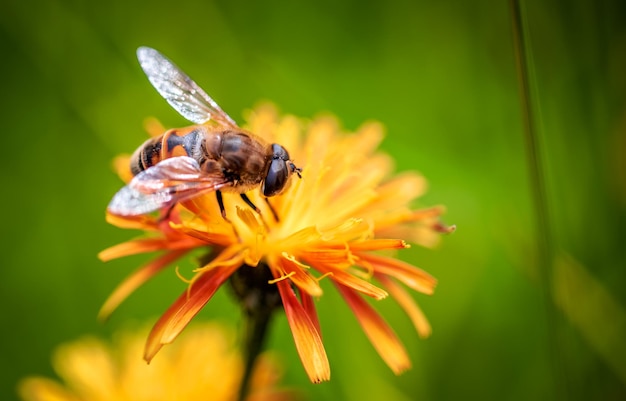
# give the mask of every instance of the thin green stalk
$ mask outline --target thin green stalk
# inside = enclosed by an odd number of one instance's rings
[[[254,367],[258,357],[263,350],[264,344],[271,319],[272,311],[262,310],[255,314],[250,314],[246,316],[245,360],[245,364],[244,373],[240,387],[238,401],[244,401],[249,392],[250,381]]]
[[[262,262],[255,266],[242,265],[231,277],[229,281],[234,294],[238,299],[243,311],[245,320],[245,336],[244,341],[245,363],[244,372],[240,387],[238,400],[242,401],[248,396],[251,377],[258,357],[263,349],[273,313],[282,305],[280,296],[276,286],[268,283],[273,279],[269,266]]]
[[[552,364],[552,377],[555,381],[554,390],[557,394],[557,399],[567,399],[566,377],[559,364],[560,356],[560,346],[557,336],[559,317],[554,311],[552,299],[553,277],[552,268],[555,252],[551,222],[547,197],[541,142],[539,136],[538,121],[533,108],[533,96],[531,75],[534,71],[528,35],[528,29],[523,7],[520,0],[510,0],[514,45],[519,84],[527,162],[531,186],[532,199],[536,218],[535,225],[535,232],[538,260],[538,270],[549,335],[548,343]],[[548,400],[556,397],[547,396]]]

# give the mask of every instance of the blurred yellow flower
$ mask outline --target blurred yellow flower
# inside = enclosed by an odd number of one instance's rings
[[[247,195],[262,210],[260,215],[244,204],[237,194],[223,193],[229,222],[222,218],[214,194],[202,196],[176,206],[163,221],[147,216],[125,218],[108,214],[109,222],[124,228],[137,228],[156,231],[158,236],[130,241],[103,251],[99,257],[105,261],[131,254],[162,250],[163,254],[128,278],[105,303],[100,315],[106,316],[136,288],[163,268],[190,250],[209,247],[212,257],[189,280],[189,287],[158,321],[149,336],[144,357],[150,361],[163,345],[172,342],[224,282],[235,274],[246,274],[244,268],[265,269],[267,273],[264,283],[280,297],[300,357],[311,382],[318,382],[330,379],[330,368],[322,340],[319,322],[314,303],[323,293],[320,281],[326,279],[334,284],[349,306],[377,351],[396,374],[410,368],[410,361],[404,348],[392,330],[362,296],[380,300],[391,294],[408,314],[422,337],[430,334],[430,326],[416,303],[399,283],[424,294],[432,294],[437,281],[421,269],[394,258],[390,252],[409,247],[406,241],[427,246],[434,246],[442,232],[451,232],[455,227],[445,227],[438,221],[443,207],[411,210],[411,203],[425,191],[426,181],[417,173],[408,173],[392,176],[392,159],[376,150],[383,136],[381,124],[365,123],[355,134],[342,133],[334,117],[322,117],[306,123],[292,116],[279,117],[273,106],[266,105],[251,111],[245,128],[271,143],[281,143],[303,170],[301,179],[293,177],[289,188],[282,194],[269,199],[271,208],[256,190]]]
[[[65,384],[41,377],[28,377],[18,384],[18,393],[24,401],[144,401],[200,400],[231,401],[237,399],[244,363],[241,355],[233,343],[234,334],[225,327],[214,323],[203,323],[191,326],[176,344],[164,351],[162,357],[148,365],[141,359],[146,335],[145,331],[131,331],[121,332],[110,345],[94,337],[87,337],[59,347],[53,355],[53,368]],[[258,360],[252,377],[248,401],[296,399],[293,392],[275,389],[282,372],[277,360],[269,354],[264,354]]]

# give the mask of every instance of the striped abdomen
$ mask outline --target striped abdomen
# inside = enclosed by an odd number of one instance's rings
[[[185,128],[169,130],[161,136],[149,139],[136,150],[131,158],[131,171],[134,176],[140,172],[156,164],[162,160],[167,158],[179,156],[188,156],[192,157],[200,162],[196,156],[200,154],[202,145],[202,141],[207,128],[203,126],[193,126]]]

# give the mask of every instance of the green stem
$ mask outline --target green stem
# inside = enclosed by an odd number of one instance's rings
[[[546,186],[543,161],[537,120],[533,108],[533,96],[531,74],[533,70],[532,56],[523,6],[520,0],[511,0],[511,5],[513,37],[520,92],[525,141],[534,210],[536,216],[535,231],[538,259],[538,270],[548,330],[548,345],[552,363],[552,376],[556,383],[554,390],[558,396],[549,398],[568,399],[567,378],[559,363],[562,346],[557,338],[557,331],[560,317],[556,315],[554,311],[552,294],[553,284],[552,264],[555,257],[554,240],[546,191]]]
[[[256,313],[251,313],[247,315],[246,322],[245,355],[245,366],[244,373],[240,387],[238,400],[243,401],[249,393],[250,382],[256,361],[263,349],[266,337],[271,319],[272,311],[265,310],[261,310]]]
[[[250,382],[256,361],[263,349],[272,315],[282,304],[276,285],[270,283],[273,278],[271,271],[265,263],[261,262],[256,266],[242,265],[231,277],[229,281],[232,289],[242,308],[245,319],[245,336],[244,341],[245,365],[239,393],[239,400],[243,401],[249,393]]]

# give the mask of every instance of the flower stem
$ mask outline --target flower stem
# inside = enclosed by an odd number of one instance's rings
[[[243,265],[231,276],[230,283],[236,297],[238,298],[246,319],[245,336],[245,368],[239,392],[239,400],[243,401],[248,394],[252,375],[255,363],[263,348],[273,312],[282,305],[280,296],[276,286],[268,282],[274,279],[269,268],[264,262],[256,266]]]
[[[263,349],[271,318],[273,311],[259,311],[255,314],[248,314],[246,320],[245,356],[245,368],[240,387],[238,400],[243,401],[249,393],[250,381],[256,361]]]

